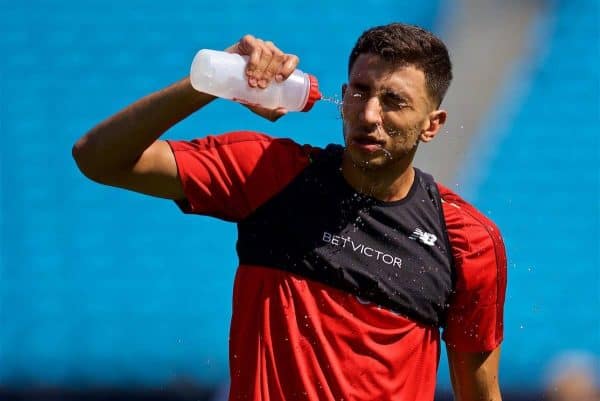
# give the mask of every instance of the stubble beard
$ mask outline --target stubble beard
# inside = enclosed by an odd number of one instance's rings
[[[392,131],[386,131],[386,136],[394,138],[399,136],[405,140],[397,144],[393,152],[383,147],[378,151],[376,156],[370,159],[362,157],[364,154],[357,151],[358,155],[348,147],[348,141],[345,124],[343,124],[343,131],[345,147],[345,152],[347,152],[353,165],[366,173],[376,173],[377,171],[387,169],[412,154],[411,160],[419,143],[419,126],[410,127],[404,130],[400,129]]]

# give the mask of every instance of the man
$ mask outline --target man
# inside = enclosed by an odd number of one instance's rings
[[[451,80],[451,65],[445,45],[430,33],[413,26],[392,23],[363,33],[349,57],[349,82],[342,87],[344,147],[333,145],[320,149],[252,132],[237,132],[190,141],[161,141],[157,139],[171,126],[208,104],[214,97],[193,91],[187,79],[139,100],[94,128],[76,143],[72,152],[83,174],[98,182],[175,200],[184,212],[210,215],[238,223],[239,237],[237,247],[240,263],[235,279],[230,341],[231,400],[303,400],[318,401],[433,400],[442,326],[444,331],[454,392],[458,400],[500,400],[498,372],[507,261],[500,235],[494,224],[456,195],[411,165],[419,143],[432,141],[446,120],[446,112],[438,108]],[[297,66],[298,58],[281,52],[274,44],[248,35],[227,50],[249,56],[248,85],[260,88],[287,78]],[[275,121],[287,111],[251,107],[255,113]]]

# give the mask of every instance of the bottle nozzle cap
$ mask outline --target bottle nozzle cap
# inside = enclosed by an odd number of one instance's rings
[[[313,107],[314,103],[322,98],[322,95],[319,90],[318,80],[315,76],[308,74],[309,80],[310,85],[308,98],[306,103],[304,107],[301,111],[306,112],[310,110]]]

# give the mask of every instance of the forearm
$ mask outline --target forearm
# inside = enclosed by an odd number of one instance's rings
[[[449,347],[447,348],[451,378],[456,401],[501,401],[501,394],[499,386],[498,372],[500,353],[500,347],[490,352],[458,352]]]
[[[497,380],[489,377],[479,377],[474,381],[468,381],[464,382],[454,376],[452,377],[454,393],[456,401],[502,401],[500,389]]]
[[[212,101],[214,97],[194,90],[190,84],[188,77],[168,87],[142,98],[99,124],[77,141],[73,148],[73,156],[82,172],[90,178],[99,178],[117,173],[121,170],[130,168],[147,148],[165,132],[171,127]]]

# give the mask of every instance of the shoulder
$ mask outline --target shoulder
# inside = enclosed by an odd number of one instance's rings
[[[444,340],[458,349],[468,352],[478,352],[494,350],[503,339],[503,314],[507,277],[505,248],[500,231],[493,221],[452,191],[438,184],[441,197],[448,236],[454,261],[454,288],[444,332]]]
[[[493,243],[495,247],[503,247],[502,237],[499,229],[495,223],[481,212],[454,192],[440,184],[437,184],[440,194],[442,200],[443,210],[450,241],[453,247],[458,247],[462,250],[467,251],[471,249],[473,244],[489,241]]]
[[[167,140],[174,151],[198,150],[214,148],[229,147],[266,148],[272,146],[282,150],[307,152],[313,148],[309,145],[301,145],[288,138],[276,138],[260,132],[252,131],[234,131],[216,135],[210,135],[188,141]]]
[[[454,192],[438,184],[442,202],[447,231],[455,264],[456,282],[456,289],[460,291],[464,290],[470,293],[471,300],[476,299],[484,304],[489,303],[503,303],[503,295],[506,285],[506,270],[507,260],[505,247],[500,231],[494,222]]]
[[[174,154],[178,172],[188,205],[183,210],[188,213],[205,214],[233,221],[238,221],[246,216],[284,187],[309,164],[319,149],[309,145],[301,145],[288,138],[275,138],[262,133],[251,131],[235,131],[217,135],[212,135],[188,141],[167,140]]]
[[[302,145],[289,138],[276,138],[256,131],[234,131],[221,134],[208,136],[188,141],[168,141],[177,159],[182,161],[189,160],[200,161],[203,168],[214,164],[228,169],[232,168],[236,171],[245,172],[244,175],[263,170],[272,174],[278,170],[284,175],[288,172],[293,175],[309,163],[313,155],[320,150],[310,145]]]

